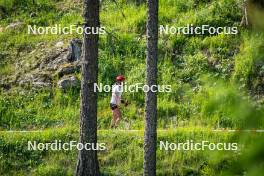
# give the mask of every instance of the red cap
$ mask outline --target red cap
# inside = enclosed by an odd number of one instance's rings
[[[125,79],[126,78],[122,75],[120,75],[116,77],[116,81],[124,81]]]

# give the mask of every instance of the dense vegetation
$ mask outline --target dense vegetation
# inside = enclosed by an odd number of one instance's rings
[[[178,127],[199,128],[205,128],[205,135],[198,133],[197,140],[205,137],[209,140],[227,140],[225,134],[215,135],[206,129],[221,128],[237,128],[254,129],[263,128],[264,107],[263,103],[264,87],[264,35],[256,26],[250,27],[241,27],[240,23],[243,16],[243,0],[220,0],[216,1],[206,0],[160,0],[159,9],[159,23],[163,25],[184,26],[188,24],[200,25],[207,24],[213,26],[237,26],[239,30],[239,35],[159,35],[159,51],[158,78],[159,84],[172,85],[172,93],[158,93],[158,129],[173,129]],[[48,141],[62,137],[63,140],[76,139],[77,130],[79,125],[79,88],[62,91],[54,84],[52,89],[25,89],[13,83],[9,89],[1,88],[0,103],[0,130],[48,130],[45,134],[38,136],[23,134],[14,135],[15,141],[10,137],[14,134],[2,132],[0,137],[1,157],[0,175],[13,173],[24,174],[29,171],[36,175],[63,175],[72,173],[76,154],[73,152],[69,155],[64,152],[55,153],[43,152],[30,152],[23,149],[26,139],[31,138]],[[27,35],[27,25],[50,26],[57,24],[64,26],[82,23],[82,0],[0,0],[0,77],[2,85],[14,80],[17,76],[30,70],[32,65],[39,59],[35,56],[54,48],[57,42],[62,41],[67,44],[71,38],[82,38],[82,35]],[[100,35],[99,62],[99,82],[106,84],[112,84],[116,74],[124,74],[127,79],[127,84],[144,83],[145,79],[145,39],[146,11],[145,2],[140,0],[120,0],[116,2],[109,0],[103,0],[100,13],[101,25],[106,27],[107,35]],[[107,153],[100,153],[100,163],[105,174],[124,175],[124,174],[139,175],[142,171],[141,135],[120,133],[118,140],[116,132],[110,134],[101,132],[98,140],[107,140],[115,148]],[[158,173],[172,173],[178,171],[179,175],[214,175],[225,169],[235,165],[238,154],[234,157],[228,155],[221,157],[220,161],[211,162],[206,153],[196,152],[194,154],[177,152],[172,155],[160,152],[157,157],[164,162],[158,162]],[[124,119],[121,123],[119,129],[137,129],[142,130],[144,113],[144,92],[132,93],[124,93],[125,98],[129,100],[130,104],[127,108],[123,107],[123,115]],[[99,93],[98,122],[99,129],[109,129],[111,114],[109,107],[110,93]],[[4,30],[5,26],[16,21],[23,22],[16,30]],[[179,134],[172,134],[162,133],[159,138],[176,139]],[[183,130],[180,134],[184,139],[195,134]],[[240,176],[245,171],[246,167],[235,170]],[[233,140],[239,141],[240,137],[236,135]],[[40,43],[45,47],[39,49]],[[58,134],[52,134],[55,129]],[[127,151],[121,150],[127,147]],[[66,165],[66,169],[60,170]]]
[[[78,132],[72,128],[62,128],[57,130],[55,135],[52,129],[37,133],[16,133],[11,135],[7,133],[0,133],[2,143],[0,147],[4,154],[1,153],[1,167],[0,174],[3,175],[67,175],[72,175],[75,166],[77,151],[48,151],[44,150],[30,151],[27,148],[27,141],[49,142],[59,140],[66,142],[72,140],[77,140]],[[173,151],[157,150],[157,175],[172,175],[176,173],[183,175],[233,175],[235,174],[242,175],[246,168],[249,172],[260,171],[255,169],[255,162],[248,164],[254,159],[249,159],[245,157],[239,157],[242,151],[223,151],[219,152],[206,150],[202,151]],[[109,133],[109,131],[99,131],[99,142],[105,142],[108,146],[106,151],[99,152],[99,159],[102,175],[142,175],[143,155],[142,149],[143,145],[143,131],[134,132],[120,131],[116,130]],[[232,135],[228,133],[213,133],[204,129],[178,129],[178,131],[159,131],[158,140],[173,142],[173,141],[184,142],[195,139],[194,141],[199,142],[203,140],[208,140],[211,142],[238,142],[238,135]],[[244,147],[250,146],[255,140],[259,140],[264,136],[256,135],[251,135],[251,139],[247,141],[248,143]],[[243,148],[242,142],[238,147]],[[231,164],[236,167],[230,169]],[[245,155],[249,153],[251,149],[249,150]],[[236,168],[237,165],[241,167]]]

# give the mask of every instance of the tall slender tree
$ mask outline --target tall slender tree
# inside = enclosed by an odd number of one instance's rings
[[[81,91],[80,119],[80,137],[79,141],[84,144],[87,143],[97,143],[97,93],[93,89],[94,83],[97,83],[98,75],[98,42],[99,38],[98,34],[88,34],[84,33],[83,46],[82,74]],[[86,150],[84,149],[79,151],[79,152],[75,176],[95,176],[99,175],[99,167],[96,150]],[[91,27],[99,27],[99,0],[84,0],[84,14],[83,14],[85,22],[84,24],[84,28]]]
[[[144,144],[144,175],[148,176],[152,176],[156,175],[156,151],[157,129],[157,92],[149,90],[151,91],[146,92],[145,97],[145,121]],[[158,39],[158,0],[148,0],[147,3],[148,12],[147,23],[147,59],[146,57],[147,73],[146,84],[150,87],[157,84],[157,75],[158,45],[157,47]]]

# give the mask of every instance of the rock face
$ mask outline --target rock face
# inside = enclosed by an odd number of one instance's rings
[[[51,51],[51,53],[47,53],[49,54],[43,58],[39,66],[40,71],[41,70],[56,71],[62,65],[68,63],[66,57],[67,50],[65,49],[59,49],[57,50]]]
[[[66,89],[70,87],[75,87],[79,85],[79,80],[73,75],[80,71],[81,67],[80,62],[82,50],[82,41],[79,39],[72,39],[69,43],[68,48],[63,48],[63,42],[57,42],[53,48],[48,48],[44,43],[37,46],[36,50],[34,50],[25,57],[33,57],[37,59],[28,66],[26,62],[27,59],[24,59],[19,65],[17,69],[22,68],[26,68],[27,70],[24,69],[24,73],[19,73],[19,77],[15,80],[15,84],[22,85],[20,86],[30,85],[35,88],[41,88],[52,87],[52,85],[56,85],[56,81],[59,77],[60,80],[57,83],[58,87],[62,89]]]
[[[79,61],[81,57],[82,51],[82,41],[79,39],[74,39],[70,41],[70,44],[68,50],[69,51],[67,56],[67,60],[70,62]]]
[[[66,64],[70,63],[74,65],[78,65],[81,58],[82,48],[82,41],[79,39],[72,39],[69,44],[68,48],[66,49],[55,49],[44,58],[40,65],[40,69],[44,70],[46,69],[52,71],[58,70]],[[61,42],[59,42],[54,46],[59,47],[56,45],[62,46]]]
[[[80,85],[80,81],[74,76],[67,76],[69,77],[64,77],[60,80],[59,80],[57,84],[58,86],[58,88],[62,89],[75,88],[79,86]]]
[[[49,73],[33,73],[31,74],[27,74],[22,77],[21,76],[18,80],[19,85],[23,86],[26,85],[31,85],[36,88],[40,88],[51,87],[52,85],[52,79]]]
[[[12,30],[19,29],[23,24],[24,26],[24,23],[17,21],[18,22],[11,23],[7,26],[6,27],[5,29],[8,30]]]
[[[47,82],[33,82],[32,85],[34,88],[51,88],[52,86],[52,84]]]
[[[59,48],[62,47],[63,47],[64,43],[61,41],[59,42],[58,42],[54,45]]]
[[[59,77],[63,77],[65,75],[72,74],[76,72],[79,72],[80,70],[80,65],[76,64],[71,64],[63,66],[58,69],[57,74]]]

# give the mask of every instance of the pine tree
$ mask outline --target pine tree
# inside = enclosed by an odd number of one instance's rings
[[[148,176],[152,176],[156,175],[156,151],[157,129],[157,96],[156,92],[152,91],[147,91],[145,97],[146,99],[145,104],[146,104],[145,111],[145,122],[144,145],[144,175]],[[157,65],[158,49],[157,45],[158,39],[158,0],[148,0],[147,3],[148,10],[147,25],[147,59],[146,57],[147,73],[146,84],[150,87],[153,85],[157,85]]]
[[[96,83],[98,78],[98,44],[99,36],[94,34],[85,34],[84,32],[83,47],[82,74],[81,93],[80,119],[80,137],[79,142],[84,144],[87,143],[97,143],[97,93],[93,89],[94,83]],[[78,160],[76,168],[76,176],[95,176],[99,175],[99,167],[96,150],[84,150],[79,150]],[[84,0],[84,12],[83,16],[85,21],[84,28],[91,27],[99,27],[99,0]]]

